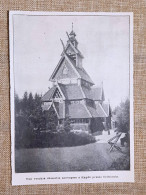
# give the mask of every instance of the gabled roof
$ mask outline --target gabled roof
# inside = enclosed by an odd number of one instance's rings
[[[80,76],[80,78],[92,84],[94,84],[92,80],[88,74],[83,67],[81,68],[77,67],[75,62],[68,54],[67,56],[70,61],[74,66]]]
[[[72,104],[66,104],[66,112],[65,114],[69,116],[71,117],[69,118],[90,118],[94,117],[92,118],[103,117],[107,117],[107,116],[102,107],[100,104],[96,105],[96,107],[92,107],[88,105],[85,105],[81,103],[76,104],[76,103]],[[59,117],[61,119],[65,117],[63,113],[64,113],[63,108],[63,103],[54,102],[55,109],[57,112],[57,114]]]
[[[81,87],[83,91],[84,95],[85,93],[85,98],[93,100],[91,99],[93,99],[92,90],[91,88],[87,87],[86,87],[82,85]]]
[[[51,88],[44,94],[43,98],[42,96],[42,101],[45,101],[43,102],[48,101],[52,98],[52,97],[57,87],[55,86]]]
[[[68,54],[64,53],[64,54],[61,58],[58,64],[55,69],[50,78],[50,82],[51,80],[52,82],[53,78],[61,65],[64,59],[68,60],[68,61],[74,70],[77,74],[78,78],[80,78],[92,84],[94,84],[92,80],[85,70],[84,68],[80,68],[76,66],[76,63]]]
[[[77,70],[76,71],[76,66],[74,66],[73,62],[72,62],[70,57],[69,59],[69,54],[68,56],[65,52],[64,54],[61,58],[58,64],[52,74],[49,80],[52,81],[54,77],[56,74],[56,73],[62,64],[63,60],[66,59],[69,63],[73,69],[76,73],[78,77],[78,78],[82,78],[81,77]]]
[[[104,92],[102,87],[93,87],[92,90],[93,100],[103,100],[104,102]]]
[[[68,42],[64,50],[65,50],[66,53],[66,51],[70,45],[71,47],[74,51],[75,53],[80,55],[82,59],[83,57],[84,59],[84,57],[77,47],[76,47],[72,44],[70,40],[68,40]],[[63,55],[63,51],[62,54],[60,55]]]
[[[67,47],[69,43],[71,46],[77,54],[79,54],[83,59],[84,57],[77,47],[74,46],[70,40],[69,41],[67,45]]]
[[[102,105],[103,108],[107,115],[108,117],[110,114],[110,104],[109,103],[105,103],[105,101]]]
[[[84,98],[83,94],[81,90],[81,87],[76,84],[70,84],[66,85],[59,83],[58,82],[58,86],[55,86],[48,90],[48,92],[42,97],[42,101],[45,102],[50,101],[52,99],[53,95],[54,94],[56,89],[58,88],[65,98],[67,100],[73,100],[82,99]]]
[[[58,88],[66,100],[72,100],[83,99],[85,98],[90,99],[95,101],[104,100],[103,97],[103,91],[100,87],[96,88],[88,88],[83,86],[79,86],[76,84],[69,84],[65,85],[60,83],[58,83],[58,85],[53,87],[47,91],[43,97],[42,96],[42,101],[49,101],[51,100],[56,89]],[[105,112],[108,109],[106,104],[104,104]]]
[[[91,114],[93,118],[100,117],[107,117],[106,113],[105,112],[102,107],[102,105],[98,102],[99,103],[94,104],[96,103],[92,104],[92,107],[90,104],[86,104],[87,108]]]
[[[59,86],[62,92],[67,100],[74,100],[81,99],[85,98],[83,96],[83,94],[80,87],[76,84],[70,84],[66,85],[58,83]]]
[[[92,80],[83,67],[82,68],[76,67],[77,70],[81,77],[81,79],[82,79],[94,85],[94,82]]]
[[[95,101],[96,99],[96,101],[103,100],[104,100],[103,89],[100,87],[86,88],[88,87],[82,86],[82,89],[84,93],[86,98],[91,99]]]
[[[91,118],[91,115],[90,115],[85,107],[85,105],[81,104],[68,104],[67,109],[67,115],[68,115],[72,118]]]
[[[96,104],[96,108],[98,115],[98,117],[107,117],[107,115],[102,106],[100,103],[98,103]]]
[[[86,105],[86,106],[90,113],[92,117],[97,118],[95,117],[99,117],[97,112],[96,108],[92,107],[88,105]]]

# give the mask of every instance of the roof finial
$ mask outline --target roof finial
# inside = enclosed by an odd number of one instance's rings
[[[73,30],[73,21],[72,23],[72,32]]]

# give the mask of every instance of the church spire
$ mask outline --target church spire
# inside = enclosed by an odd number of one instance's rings
[[[68,36],[69,40],[70,41],[71,41],[74,46],[77,47],[78,42],[77,41],[75,37],[76,37],[76,35],[74,31],[74,26],[72,21],[72,29]]]
[[[69,37],[74,37],[74,39],[76,35],[73,29],[73,21],[72,23],[72,30],[69,35],[71,36]]]

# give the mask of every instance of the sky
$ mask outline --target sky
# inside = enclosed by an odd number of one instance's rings
[[[60,37],[66,45],[67,40],[66,32],[70,33],[72,26],[72,21],[74,25],[74,30],[77,36],[76,37],[79,43],[78,48],[82,53],[84,57],[83,62],[83,66],[90,76],[95,84],[96,85],[103,83],[104,92],[106,101],[110,101],[111,107],[113,108],[118,105],[129,96],[129,16],[40,16],[14,15],[14,63],[15,85],[15,92],[22,98],[25,91],[35,94],[36,92],[43,95],[48,89],[52,85],[49,79],[53,71],[57,65],[61,57],[62,50],[63,50]]]

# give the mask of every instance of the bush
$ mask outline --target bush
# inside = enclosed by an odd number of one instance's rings
[[[71,125],[70,120],[69,116],[67,116],[64,121],[64,131],[68,133],[69,133],[71,129],[71,126],[70,123]]]
[[[39,148],[56,147],[64,147],[79,146],[88,144],[96,142],[95,138],[93,136],[83,132],[79,133],[67,132],[63,131],[61,132],[43,132],[38,136],[34,136],[30,145],[25,145],[22,147],[27,148]]]
[[[80,132],[82,133],[70,133],[69,138],[68,138],[71,145],[71,146],[86,145],[87,144],[96,142],[95,138],[91,135],[84,132]]]

